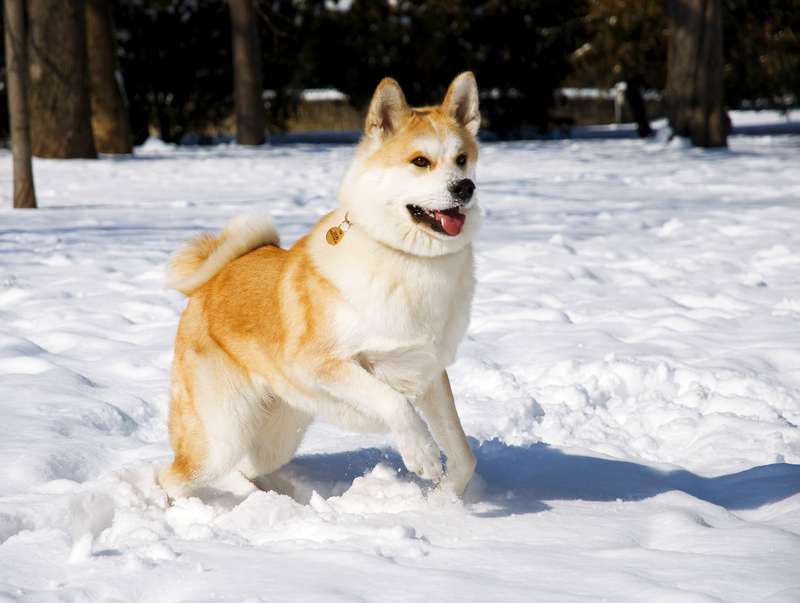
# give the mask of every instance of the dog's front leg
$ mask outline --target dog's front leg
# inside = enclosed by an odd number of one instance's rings
[[[346,361],[328,362],[323,370],[317,375],[318,384],[332,396],[353,406],[357,409],[369,415],[376,415],[386,423],[395,435],[399,450],[407,469],[414,472],[427,479],[438,480],[442,474],[442,463],[440,451],[425,423],[406,397],[372,375],[359,365]]]
[[[429,389],[417,404],[428,422],[435,437],[441,446],[447,458],[447,463],[445,476],[441,483],[442,489],[448,489],[461,496],[474,471],[476,464],[476,459],[470,448],[459,418],[457,412],[447,373],[443,371],[441,377],[435,379]]]

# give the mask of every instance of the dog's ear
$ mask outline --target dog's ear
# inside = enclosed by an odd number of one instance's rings
[[[385,137],[394,133],[398,128],[402,117],[408,110],[404,95],[397,82],[390,78],[385,78],[378,86],[371,102],[366,122],[366,135],[373,136]]]
[[[477,83],[472,72],[465,72],[458,76],[451,84],[444,101],[443,106],[458,122],[473,135],[477,134],[480,124],[480,119]]]

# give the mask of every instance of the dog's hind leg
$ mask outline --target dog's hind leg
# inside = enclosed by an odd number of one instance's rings
[[[170,410],[169,430],[175,455],[173,463],[162,470],[158,481],[171,500],[191,495],[195,488],[213,481],[232,469],[236,459],[231,452],[230,447],[212,439],[206,427],[194,410],[193,406],[189,400],[176,398],[174,392]]]
[[[162,470],[159,476],[159,483],[171,501],[178,498],[189,496],[197,484],[205,481],[208,473],[205,469],[209,450],[209,442],[202,423],[193,411],[193,407],[182,388],[172,385],[169,424],[170,437],[175,455],[173,463]]]
[[[456,410],[455,404],[447,373],[443,371],[441,377],[434,380],[430,388],[416,404],[427,420],[434,435],[447,458],[445,475],[441,482],[441,487],[452,491],[460,496],[473,475],[477,460],[471,450]]]
[[[232,470],[252,440],[252,419],[260,410],[258,403],[254,404],[254,396],[248,380],[218,347],[210,344],[202,347],[198,346],[176,348],[176,359],[173,366],[169,423],[170,438],[175,455],[175,461],[161,472],[159,482],[171,499],[190,495],[195,488],[218,479]]]
[[[269,396],[253,427],[251,442],[236,467],[250,481],[256,482],[256,478],[272,473],[290,461],[297,449],[313,416],[290,406],[277,397]]]

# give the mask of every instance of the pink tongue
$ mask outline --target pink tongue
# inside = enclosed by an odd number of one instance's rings
[[[443,228],[449,235],[454,236],[460,234],[464,224],[466,216],[458,212],[457,208],[453,208],[445,211],[434,211],[435,218],[441,223]]]

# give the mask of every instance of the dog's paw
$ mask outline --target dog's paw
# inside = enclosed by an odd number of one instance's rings
[[[471,471],[467,473],[451,471],[451,467],[448,465],[447,470],[444,475],[443,479],[440,480],[439,485],[442,490],[448,491],[460,497],[464,492],[473,474]]]
[[[415,473],[428,480],[437,481],[442,477],[443,472],[441,454],[435,442],[429,436],[422,441],[423,438],[414,438],[415,442],[409,442],[409,446],[401,446],[400,451],[405,465],[408,470]]]
[[[444,477],[440,482],[441,487],[454,493],[460,497],[470,481],[474,476],[474,470],[476,466],[476,460],[474,455],[468,448],[460,454],[453,453],[452,457],[448,457],[447,467]]]

